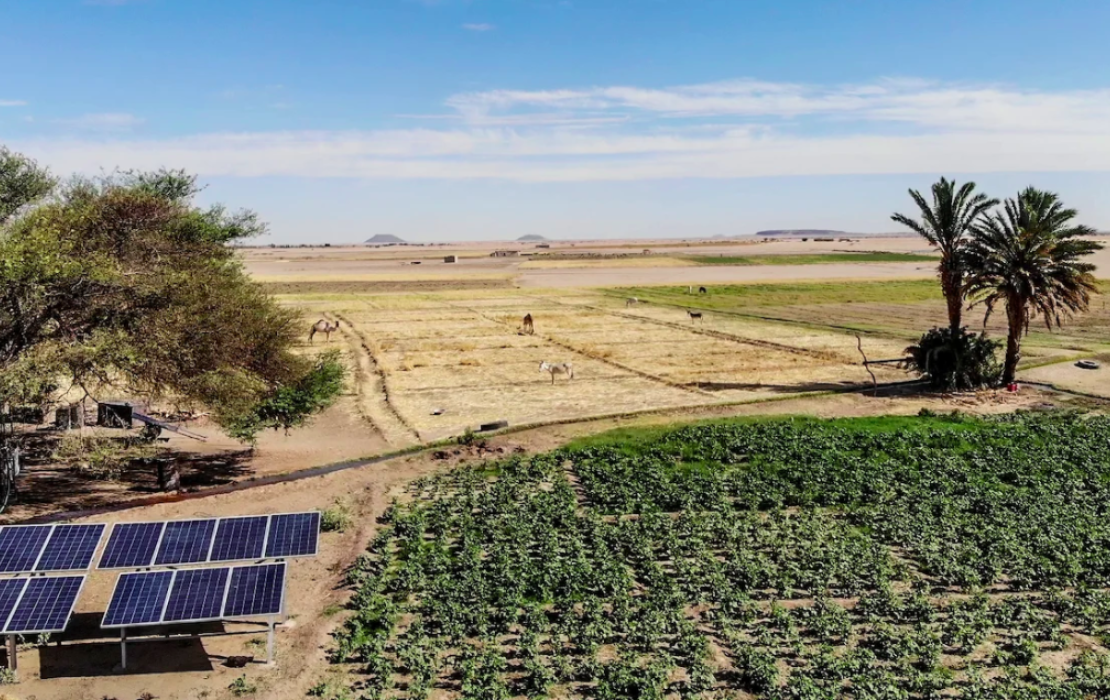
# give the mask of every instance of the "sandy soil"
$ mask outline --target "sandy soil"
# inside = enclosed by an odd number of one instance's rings
[[[1110,369],[1107,365],[1110,356],[1103,356],[1096,358],[1102,363],[1102,368],[1095,370],[1084,369],[1076,366],[1074,362],[1066,362],[1045,366],[1024,371],[1019,374],[1019,379],[1027,381],[1044,382],[1063,389],[1103,397],[1110,398]]]
[[[667,284],[681,284],[830,279],[885,279],[895,277],[920,277],[933,275],[933,266],[916,263],[870,263],[787,266],[686,266],[684,261],[672,262],[663,256],[702,255],[780,255],[870,251],[874,252],[929,253],[929,248],[917,237],[864,237],[847,242],[804,242],[799,239],[715,241],[677,241],[671,240],[550,242],[550,249],[537,249],[534,244],[497,242],[458,244],[440,247],[370,248],[362,246],[282,249],[256,248],[242,251],[248,270],[260,280],[271,282],[286,280],[314,280],[433,279],[472,275],[519,275],[519,286],[556,288]],[[526,253],[577,254],[624,254],[650,249],[658,265],[620,261],[550,261],[530,263],[527,257],[490,257],[491,252],[502,248]],[[1102,276],[1110,276],[1110,248],[1095,254],[1092,259]],[[460,256],[458,263],[444,263],[442,258],[450,253]]]
[[[304,697],[309,688],[333,672],[326,660],[331,632],[346,614],[339,609],[348,596],[342,584],[344,572],[373,537],[377,519],[404,482],[463,460],[496,458],[516,451],[534,452],[552,449],[575,437],[613,428],[729,415],[804,414],[828,417],[916,413],[922,408],[989,413],[1010,411],[1054,400],[1053,395],[1030,391],[1015,394],[986,394],[978,396],[928,397],[842,395],[730,407],[710,407],[622,419],[609,419],[546,427],[492,438],[484,451],[460,448],[437,455],[425,453],[318,477],[182,502],[139,508],[87,521],[127,521],[280,512],[328,507],[342,501],[354,516],[354,525],[343,533],[324,533],[318,558],[296,560],[290,563],[288,607],[290,618],[277,632],[277,664],[254,663],[241,670],[225,666],[228,656],[264,656],[263,633],[244,625],[217,625],[186,631],[218,634],[200,639],[183,637],[130,643],[128,672],[119,671],[119,640],[101,634],[98,624],[118,575],[108,572],[92,572],[68,631],[55,640],[61,644],[25,649],[20,654],[20,683],[9,690],[17,697],[47,700],[135,698],[146,692],[164,700],[231,697],[226,687],[242,674],[259,689],[252,697],[285,700]]]

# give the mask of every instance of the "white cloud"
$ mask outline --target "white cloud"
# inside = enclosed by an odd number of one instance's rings
[[[128,113],[95,113],[83,115],[75,118],[53,120],[58,124],[80,130],[93,131],[128,131],[144,123],[145,120]]]
[[[22,100],[0,100],[0,107],[20,107],[27,106],[27,102]]]
[[[463,23],[462,28],[469,31],[480,32],[487,32],[494,29],[495,25],[487,23]]]
[[[498,178],[522,181],[582,181],[798,175],[1025,171],[1110,171],[1110,90],[1036,92],[993,86],[946,85],[914,80],[887,80],[870,84],[830,88],[751,81],[706,84],[664,89],[619,86],[545,91],[498,90],[457,95],[446,100],[451,113],[428,117],[440,122],[429,128],[337,131],[294,131],[198,134],[166,139],[80,138],[12,144],[61,171],[96,172],[104,168],[184,167],[205,176],[288,176],[404,179],[419,178]],[[136,123],[131,115],[88,115],[123,129]]]

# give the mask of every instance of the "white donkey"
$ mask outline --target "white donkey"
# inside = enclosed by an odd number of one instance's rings
[[[566,375],[568,379],[573,379],[574,375],[573,366],[569,363],[553,363],[546,361],[541,361],[539,367],[541,373],[546,372],[551,375],[551,383],[555,384],[555,375],[562,374]]]

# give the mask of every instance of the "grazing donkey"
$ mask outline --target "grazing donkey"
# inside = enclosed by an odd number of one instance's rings
[[[698,312],[687,310],[687,313],[691,321],[697,320],[698,321],[703,321],[703,312],[698,311]]]
[[[707,292],[707,288],[703,286],[702,286],[700,287],[699,288],[699,294],[706,294]]]
[[[522,333],[530,335],[534,334],[534,326],[533,319],[530,312],[523,317],[522,326]]]
[[[309,338],[311,344],[316,333],[325,333],[326,341],[330,343],[330,335],[339,329],[339,325],[338,321],[334,322],[330,322],[326,319],[321,319],[312,326],[310,331]]]
[[[574,373],[571,363],[553,363],[546,361],[541,361],[539,367],[541,373],[546,372],[551,375],[551,380],[552,386],[555,382],[555,377],[558,373],[566,375],[568,379],[574,379]]]

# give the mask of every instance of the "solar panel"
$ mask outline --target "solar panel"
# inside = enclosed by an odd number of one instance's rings
[[[53,633],[64,631],[86,576],[45,577],[29,579],[23,592],[3,631],[7,634]]]
[[[303,513],[271,515],[265,555],[268,558],[281,558],[303,556],[313,556],[317,553],[320,523],[320,512]]]
[[[174,571],[157,571],[153,572],[121,574],[102,622],[102,627],[115,627],[158,623],[162,618],[171,583],[174,577]]]
[[[22,593],[27,581],[24,577],[16,579],[0,579],[0,630],[3,630]]]
[[[269,518],[268,516],[253,516],[249,517],[224,518],[219,521],[211,554],[210,561],[215,562],[257,559],[262,558]]]
[[[105,528],[104,524],[84,524],[80,525],[56,525],[35,567],[35,572],[60,571],[71,571],[88,569]]]
[[[161,542],[154,563],[159,566],[203,562],[207,561],[215,530],[216,520],[211,519],[203,520],[171,521],[166,523]]]
[[[286,565],[282,563],[237,568],[233,570],[223,616],[228,618],[233,617],[247,617],[267,615],[277,615],[283,613],[284,588]]]
[[[31,526],[11,526],[0,529],[0,573],[20,573],[32,571],[54,526],[48,525],[35,525]]]
[[[168,622],[197,621],[219,619],[222,612],[229,572],[229,568],[184,569],[177,571],[163,619]]]
[[[282,615],[284,611],[285,563],[233,567],[197,568],[129,573],[120,576],[101,625],[105,628],[211,621],[223,619]]]
[[[118,523],[114,525],[107,545],[98,567],[104,569],[139,568],[146,567],[151,565],[165,526],[165,522],[149,522],[145,523]]]

